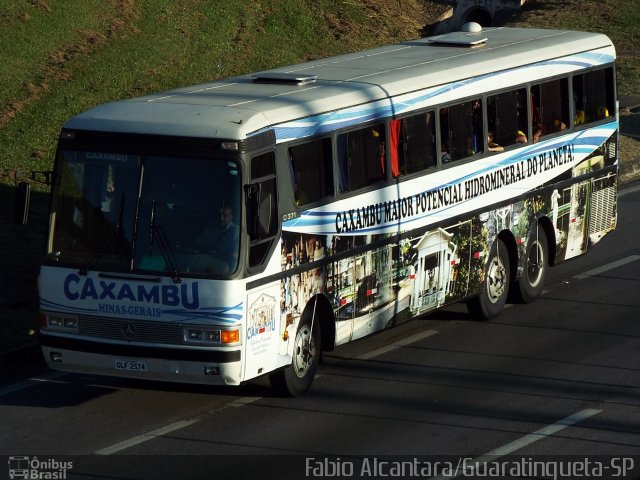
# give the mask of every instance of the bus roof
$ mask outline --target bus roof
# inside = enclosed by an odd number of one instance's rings
[[[477,32],[456,32],[274,69],[266,71],[98,106],[71,119],[65,124],[65,128],[72,129],[244,140],[253,133],[278,124],[310,116],[383,99],[418,90],[485,74],[573,54],[613,46],[607,35],[593,33],[559,30],[508,28],[490,28]],[[480,42],[480,46],[460,46],[468,41]]]

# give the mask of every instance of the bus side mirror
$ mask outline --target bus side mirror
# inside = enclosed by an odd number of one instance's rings
[[[14,220],[16,224],[23,226],[27,224],[28,218],[31,189],[31,185],[26,182],[20,182],[17,187],[15,198]]]

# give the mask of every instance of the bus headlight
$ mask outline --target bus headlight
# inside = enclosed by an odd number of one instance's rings
[[[46,321],[45,326],[53,330],[72,332],[78,332],[78,317],[74,316],[61,315],[57,315],[47,314],[45,317]]]
[[[225,345],[238,344],[240,341],[240,333],[238,329],[224,330],[213,329],[204,327],[194,326],[185,326],[183,329],[183,339],[186,344],[199,345]]]

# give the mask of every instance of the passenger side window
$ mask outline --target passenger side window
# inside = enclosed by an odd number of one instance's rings
[[[309,142],[289,148],[290,170],[295,201],[298,206],[309,204],[333,195],[332,147],[330,137],[319,140]]]
[[[487,97],[487,109],[488,137],[493,136],[493,144],[502,147],[508,147],[518,143],[526,143],[527,123],[526,89],[522,88],[517,90],[502,93]],[[494,150],[497,148],[489,144],[489,150]]]
[[[566,129],[569,125],[569,107],[568,80],[565,78],[532,86],[531,91],[532,115],[532,136],[533,143],[536,143],[540,137]]]
[[[384,124],[376,124],[368,127],[339,135],[338,141],[339,188],[341,193],[353,191],[375,183],[386,178],[385,167],[385,129]]]
[[[483,151],[485,147],[485,142],[483,138],[483,124],[482,99],[475,99],[440,109],[441,151],[441,159],[444,164],[472,156]]]
[[[613,70],[611,67],[574,76],[573,81],[574,117],[574,125],[579,125],[594,122],[605,119],[615,112],[614,85]]]
[[[436,166],[435,123],[435,112],[426,112],[410,117],[391,120],[389,125],[391,170],[394,178],[428,169]]]

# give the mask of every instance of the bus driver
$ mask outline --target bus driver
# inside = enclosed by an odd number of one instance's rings
[[[229,273],[235,271],[238,259],[239,239],[239,226],[233,223],[233,212],[230,206],[225,206],[220,209],[219,222],[207,224],[200,235],[196,238],[196,246],[199,252],[203,252],[196,259],[196,269],[204,272],[223,273]]]

